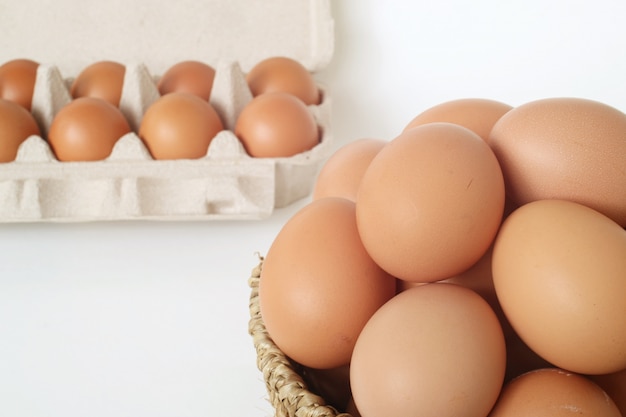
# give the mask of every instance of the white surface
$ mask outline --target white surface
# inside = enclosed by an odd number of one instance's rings
[[[131,416],[135,417],[266,416],[272,414],[247,330],[249,289],[246,281],[256,262],[255,251],[265,252],[284,221],[304,203],[305,199],[263,221],[164,223],[23,224],[0,225],[0,415],[16,417]],[[626,4],[620,0],[576,1],[494,1],[384,2],[344,0],[333,2],[337,37],[334,62],[319,77],[333,94],[334,132],[338,145],[362,136],[393,138],[415,114],[432,105],[450,99],[471,96],[494,98],[514,105],[538,98],[559,95],[593,98],[626,110],[626,28]]]

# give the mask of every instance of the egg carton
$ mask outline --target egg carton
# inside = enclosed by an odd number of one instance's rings
[[[0,217],[1,221],[73,221],[139,219],[206,219],[262,218],[270,215],[274,208],[283,207],[309,194],[321,162],[329,155],[330,137],[330,101],[327,97],[318,105],[308,107],[321,129],[320,143],[311,150],[291,157],[271,158],[255,158],[248,155],[233,131],[239,112],[253,98],[245,80],[245,74],[237,62],[218,64],[210,101],[222,119],[225,128],[212,141],[205,157],[194,160],[154,160],[143,142],[136,133],[147,108],[160,97],[157,86],[158,77],[153,76],[144,64],[127,64],[120,107],[134,131],[120,138],[109,157],[101,161],[59,162],[44,138],[57,112],[72,100],[68,90],[73,78],[64,78],[57,66],[41,64],[38,69],[31,111],[42,129],[42,136],[31,136],[20,146],[15,162],[0,164]]]
[[[14,162],[0,163],[0,222],[135,220],[259,219],[310,194],[319,169],[331,150],[331,100],[324,90],[322,104],[308,107],[321,129],[320,143],[309,151],[286,158],[255,158],[248,156],[233,130],[240,111],[252,98],[244,74],[260,60],[274,56],[287,56],[300,62],[313,73],[327,66],[333,54],[333,25],[329,0],[273,0],[257,3],[244,0],[186,0],[174,7],[166,4],[148,8],[139,0],[64,0],[43,3],[37,0],[4,3],[0,15],[0,63],[16,58],[30,58],[39,62],[32,111],[42,130],[42,137],[32,136],[23,143]],[[194,160],[154,160],[136,132],[146,110],[159,96],[156,82],[169,66],[189,58],[214,65],[216,72],[210,101],[222,119],[225,128],[213,139],[205,157]],[[69,89],[74,77],[90,63],[105,59],[124,63],[126,70],[120,107],[134,131],[120,138],[107,160],[85,162],[59,162],[44,138],[56,113],[71,100]]]

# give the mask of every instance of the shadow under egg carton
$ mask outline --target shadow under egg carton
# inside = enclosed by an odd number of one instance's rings
[[[321,105],[308,106],[321,130],[320,143],[313,149],[291,157],[273,158],[253,158],[248,155],[233,131],[239,113],[252,98],[243,72],[237,62],[218,64],[210,101],[222,119],[225,128],[212,141],[205,157],[197,159],[169,160],[154,160],[137,133],[142,117],[149,106],[160,97],[156,79],[143,64],[127,65],[119,107],[134,131],[119,139],[108,159],[100,161],[78,162],[62,162],[57,160],[45,138],[54,117],[60,109],[71,101],[69,89],[72,79],[63,77],[57,67],[43,64],[39,66],[33,97],[32,112],[42,131],[42,137],[32,136],[21,144],[15,162],[0,164],[0,222],[141,220],[258,219],[270,216],[274,208],[284,207],[310,194],[319,168],[330,152],[330,100],[325,95]]]

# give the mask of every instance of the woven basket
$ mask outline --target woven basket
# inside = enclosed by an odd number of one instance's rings
[[[248,282],[251,289],[249,305],[250,313],[249,332],[252,337],[257,355],[257,366],[263,375],[270,402],[276,411],[275,417],[353,417],[349,414],[339,412],[331,406],[320,396],[310,391],[301,374],[303,368],[285,355],[274,343],[268,334],[262,319],[260,312],[258,292],[259,283],[263,261],[262,257],[259,264],[253,269]]]

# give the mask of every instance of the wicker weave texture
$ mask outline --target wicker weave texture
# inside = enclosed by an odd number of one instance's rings
[[[251,291],[249,306],[250,313],[249,332],[252,337],[257,355],[257,365],[263,376],[269,397],[269,401],[276,411],[275,417],[352,417],[346,413],[341,413],[332,407],[327,405],[323,398],[310,391],[302,377],[296,370],[297,365],[292,362],[274,343],[268,334],[261,316],[259,304],[259,285],[263,261],[262,257],[260,263],[254,268],[248,281]]]

